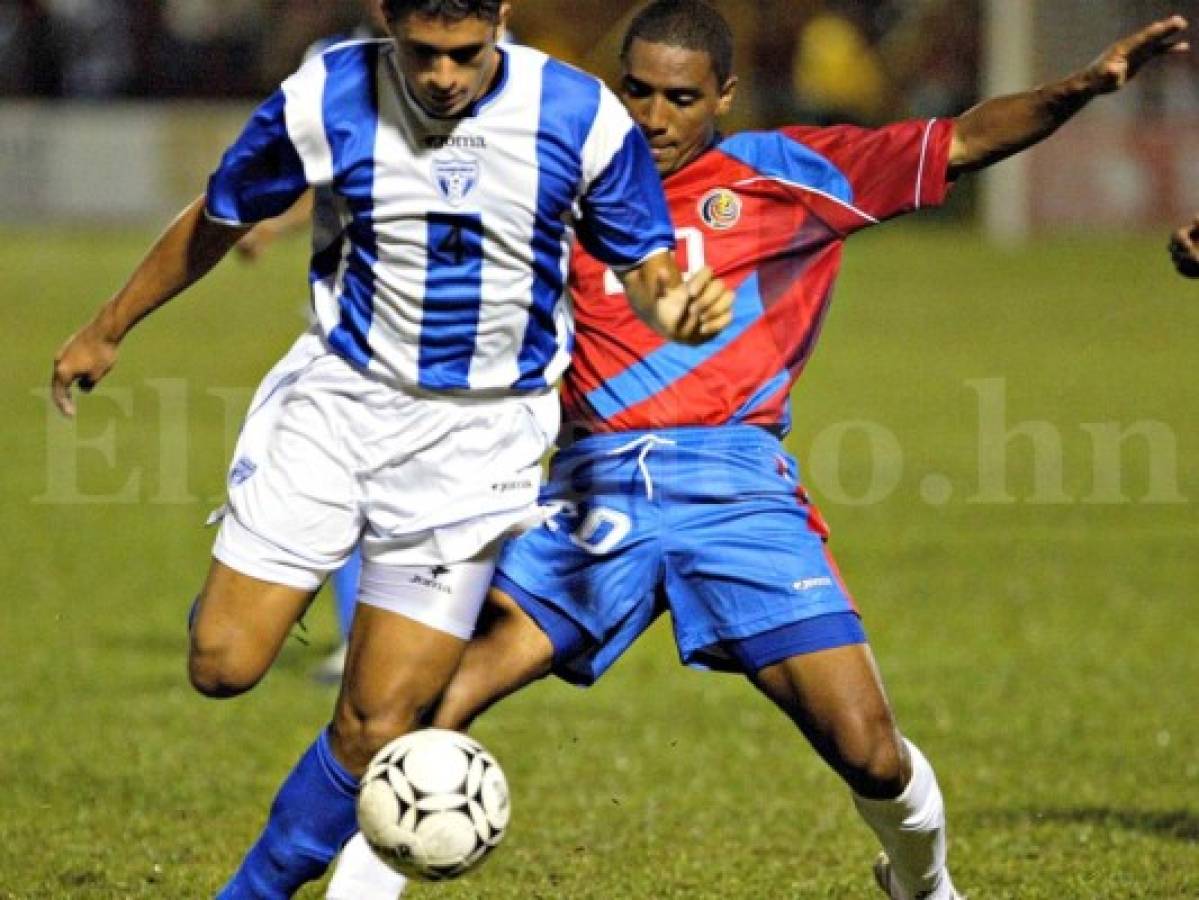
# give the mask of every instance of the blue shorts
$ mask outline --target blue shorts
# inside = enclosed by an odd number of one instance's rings
[[[588,436],[556,454],[541,501],[560,509],[546,524],[510,541],[501,556],[494,584],[512,597],[554,641],[556,674],[575,683],[592,684],[664,610],[671,613],[680,659],[691,666],[753,672],[793,655],[866,641],[856,609],[826,548],[827,530],[799,483],[797,465],[773,434],[751,425]]]

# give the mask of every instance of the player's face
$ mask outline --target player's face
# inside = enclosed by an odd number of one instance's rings
[[[731,77],[724,85],[720,85],[707,52],[686,49],[637,39],[632,43],[626,56],[620,91],[622,100],[648,140],[659,174],[666,176],[682,168],[706,150],[715,139],[717,118],[727,112],[735,95],[736,77]]]
[[[413,13],[389,22],[388,26],[397,44],[403,77],[416,100],[431,115],[441,118],[450,118],[460,115],[488,90],[495,75],[499,58],[495,43],[506,23],[508,7],[505,3],[498,24],[476,17],[452,21],[436,16],[426,16]]]

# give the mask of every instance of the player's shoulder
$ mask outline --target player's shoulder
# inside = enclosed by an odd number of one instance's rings
[[[518,72],[535,78],[540,82],[542,94],[563,97],[597,96],[604,85],[599,78],[565,61],[537,49],[521,45],[503,45],[503,52],[508,55],[509,67]]]
[[[777,129],[742,132],[723,138],[719,145],[721,149],[734,154],[792,154],[802,156],[810,154],[823,155],[823,151],[832,146],[852,144],[868,140],[875,130],[852,125],[813,126],[807,125],[789,125]]]
[[[284,94],[305,104],[317,104],[328,113],[336,115],[356,115],[367,103],[361,99],[371,95],[379,77],[379,64],[383,55],[394,51],[394,42],[384,38],[361,38],[336,42],[302,64],[300,68],[283,83]],[[337,98],[342,103],[330,102],[330,98]]]
[[[351,72],[375,65],[381,55],[391,53],[395,46],[389,38],[366,37],[337,40],[325,48],[305,65],[320,64],[331,75],[340,72]]]
[[[599,78],[574,66],[567,62],[538,50],[518,45],[506,46],[504,50],[508,57],[510,89],[527,99],[524,109],[537,112],[545,134],[578,146],[589,134],[598,133],[624,134],[629,126],[627,114],[620,103]]]
[[[723,138],[717,146],[720,153],[739,162],[758,175],[818,189],[840,196],[847,188],[843,174],[828,152],[830,134],[823,134],[834,129],[797,126],[765,131],[746,131]]]
[[[346,79],[361,81],[373,75],[381,55],[392,52],[395,45],[389,39],[368,37],[332,41],[328,46],[306,56],[300,68],[284,82],[284,89],[293,92],[307,90],[323,91],[326,83]]]
[[[330,50],[347,45],[358,44],[370,41],[383,41],[388,40],[372,33],[369,28],[364,27],[351,31],[330,35],[320,38],[312,43],[305,51],[302,59],[306,62],[321,55]]]

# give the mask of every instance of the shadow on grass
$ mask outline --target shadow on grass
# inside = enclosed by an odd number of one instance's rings
[[[991,810],[981,813],[983,821],[1008,824],[1017,823],[1035,826],[1045,824],[1086,824],[1150,834],[1186,843],[1199,843],[1199,812],[1188,810],[1152,810],[1118,809],[1107,807],[1078,807],[1074,808],[1040,808],[1009,810]]]

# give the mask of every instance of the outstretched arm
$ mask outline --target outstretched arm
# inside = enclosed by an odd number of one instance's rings
[[[73,416],[75,411],[70,389],[77,383],[84,391],[89,390],[105,376],[115,364],[119,343],[135,324],[205,275],[222,259],[247,230],[211,222],[204,214],[206,197],[200,197],[182,212],[152,247],[123,288],[98,310],[94,318],[66,342],[55,357],[51,386],[54,403],[64,415]]]
[[[673,253],[663,252],[651,256],[639,266],[618,274],[630,303],[641,319],[656,331],[671,340],[687,344],[700,344],[712,338],[731,323],[734,294],[706,267],[695,273],[684,283]]]
[[[1162,55],[1187,52],[1190,46],[1178,38],[1188,23],[1182,16],[1174,16],[1155,23],[1113,44],[1090,65],[1060,81],[1027,92],[985,101],[957,118],[949,162],[949,177],[984,168],[1036,144],[1050,135],[1094,98],[1121,89],[1148,62]]]

